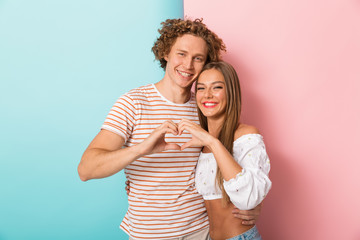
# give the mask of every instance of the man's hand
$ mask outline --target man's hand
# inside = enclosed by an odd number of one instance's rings
[[[125,187],[126,193],[128,196],[130,192],[130,181],[128,180],[124,183],[127,185]]]
[[[254,225],[258,219],[260,215],[263,203],[261,203],[253,209],[251,210],[239,210],[238,208],[234,208],[232,212],[232,214],[235,216],[233,217],[239,218],[243,220],[242,223],[244,225]],[[124,183],[126,184],[125,189],[128,196],[130,192],[130,181],[128,180]]]
[[[144,141],[139,144],[139,146],[141,146],[142,155],[146,155],[161,152],[167,150],[180,150],[180,146],[174,143],[167,143],[165,140],[165,136],[167,133],[175,135],[178,135],[178,132],[177,125],[173,122],[169,120],[164,122],[151,133]]]
[[[238,208],[234,208],[232,212],[233,216],[237,218],[239,218],[243,220],[242,223],[244,225],[254,225],[258,219],[260,215],[263,203],[261,203],[253,209],[249,210],[239,210]]]

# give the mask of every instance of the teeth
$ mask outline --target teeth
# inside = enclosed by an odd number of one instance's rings
[[[205,106],[215,106],[217,104],[215,103],[204,103]]]
[[[181,75],[185,77],[188,77],[192,75],[184,72],[182,72],[178,70],[178,71],[180,74]]]

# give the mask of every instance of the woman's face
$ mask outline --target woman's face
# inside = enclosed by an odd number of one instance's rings
[[[198,79],[196,87],[197,92],[196,93],[196,101],[198,106],[201,111],[208,119],[212,118],[214,119],[223,118],[225,115],[226,106],[227,102],[226,97],[226,90],[225,81],[223,76],[221,72],[215,69],[209,69],[201,73]]]

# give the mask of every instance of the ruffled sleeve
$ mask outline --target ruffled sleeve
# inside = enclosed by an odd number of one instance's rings
[[[270,190],[272,184],[268,176],[270,169],[270,162],[265,147],[262,136],[258,134],[248,134],[242,136],[234,142],[234,152],[233,154],[235,159],[243,169],[242,172],[238,173],[236,177],[227,181],[224,180],[224,188],[229,196],[232,203],[238,208],[242,210],[247,210],[252,209],[262,202]]]

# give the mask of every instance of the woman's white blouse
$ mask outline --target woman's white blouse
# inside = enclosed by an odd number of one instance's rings
[[[243,169],[242,172],[239,172],[236,177],[227,181],[224,180],[223,186],[231,201],[236,207],[242,210],[248,210],[253,208],[263,201],[270,189],[272,184],[268,176],[270,169],[270,162],[264,145],[263,138],[260,134],[246,134],[235,140],[233,146],[233,157]],[[212,153],[201,153],[197,164],[195,178],[195,183],[197,191],[202,195],[205,200],[209,200],[222,198],[222,194],[220,188],[216,185],[216,180],[217,163]]]

